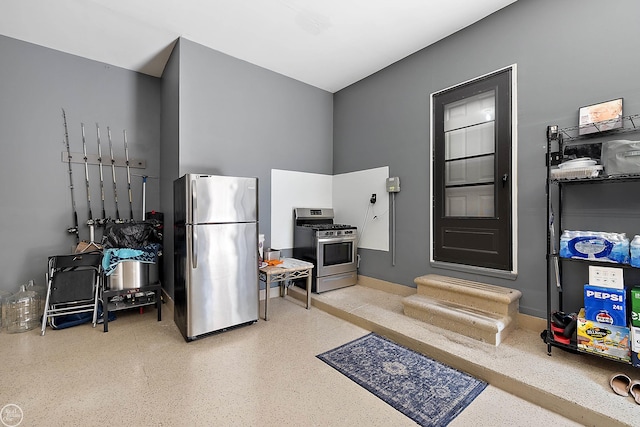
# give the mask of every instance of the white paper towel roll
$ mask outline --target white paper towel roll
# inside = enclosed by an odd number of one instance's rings
[[[259,255],[261,260],[264,259],[263,251],[264,247],[264,242],[265,238],[264,234],[259,234],[259,238],[258,245]]]

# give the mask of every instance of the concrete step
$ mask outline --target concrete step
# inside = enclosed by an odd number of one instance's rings
[[[515,327],[519,306],[520,291],[503,287],[438,275],[426,275],[414,279],[417,286],[417,293],[403,299],[404,313],[408,316],[462,335],[498,346]]]
[[[519,310],[519,300],[522,294],[518,290],[467,280],[432,274],[418,277],[414,281],[417,286],[417,294],[438,300],[447,301],[485,312],[508,316],[515,318]]]
[[[416,294],[403,298],[404,314],[427,323],[477,340],[498,346],[514,328],[516,323],[512,317],[485,312],[451,302],[432,299],[423,295]]]

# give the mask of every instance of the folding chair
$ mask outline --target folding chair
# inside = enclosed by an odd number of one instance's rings
[[[52,256],[48,258],[47,287],[47,292],[42,320],[41,336],[45,334],[47,322],[55,328],[55,317],[88,312],[93,312],[93,327],[96,327],[98,311],[98,301],[101,277],[101,266],[102,254],[97,252]]]

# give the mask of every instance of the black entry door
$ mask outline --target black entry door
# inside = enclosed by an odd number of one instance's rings
[[[512,267],[511,196],[511,70],[509,69],[433,95],[434,151],[434,240],[434,260],[510,271]]]

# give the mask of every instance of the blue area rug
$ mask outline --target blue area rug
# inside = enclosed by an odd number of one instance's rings
[[[435,361],[421,354],[401,346],[373,333],[316,356],[422,426],[446,426],[486,388],[486,383],[459,371]]]

